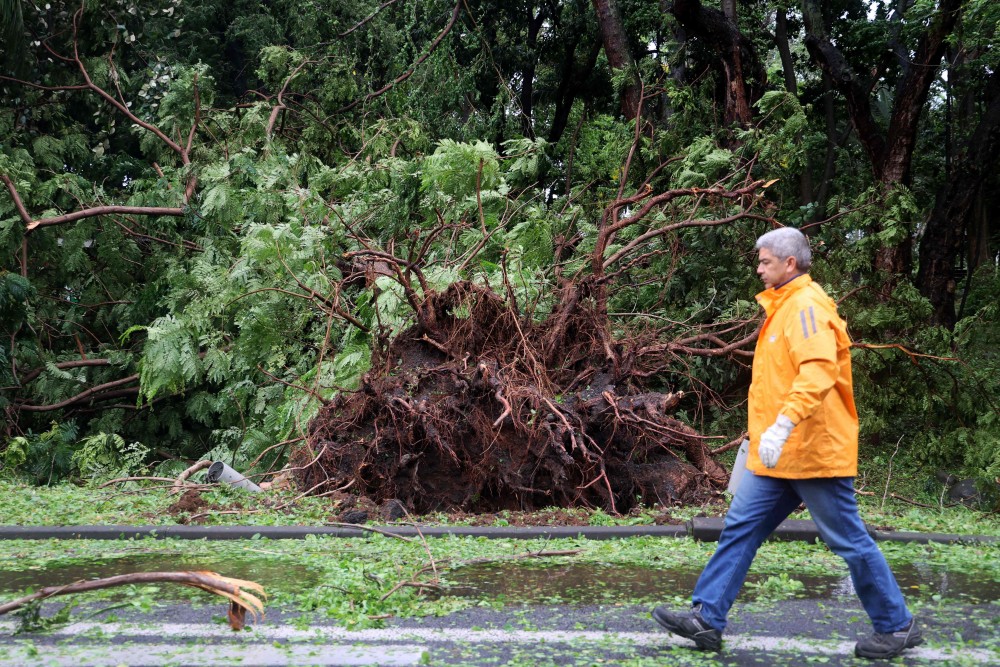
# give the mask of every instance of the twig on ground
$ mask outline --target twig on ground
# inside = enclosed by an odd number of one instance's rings
[[[30,603],[55,596],[104,589],[123,585],[167,582],[195,587],[226,598],[231,601],[231,612],[234,606],[242,611],[236,612],[240,619],[230,619],[234,629],[242,629],[242,615],[248,609],[255,618],[264,611],[263,602],[254,593],[266,597],[263,587],[256,582],[226,577],[210,571],[177,571],[173,572],[155,572],[133,573],[86,581],[78,581],[67,585],[45,587],[29,595],[12,601],[0,606],[0,616]],[[238,621],[241,625],[236,627]]]
[[[890,493],[889,496],[894,499],[902,501],[915,506],[933,509],[939,509],[939,506],[935,505],[927,504],[903,497],[895,493]],[[949,508],[962,504],[957,502],[942,506],[945,508]]]
[[[388,531],[360,524],[354,524],[338,522],[324,522],[323,526],[330,526],[354,528],[365,531],[377,533],[382,535],[400,540],[406,542],[415,542],[414,538],[407,537]]]
[[[171,478],[152,476],[131,476],[127,477],[117,478],[101,484],[98,488],[105,488],[112,485],[131,481],[153,481],[174,483],[177,479]]]

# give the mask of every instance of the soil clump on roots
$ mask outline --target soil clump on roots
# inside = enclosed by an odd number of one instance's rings
[[[315,494],[347,491],[380,503],[396,498],[413,513],[456,510],[473,513],[553,507],[598,507],[613,513],[626,513],[638,504],[699,503],[723,488],[729,475],[710,455],[702,436],[672,415],[682,394],[642,392],[642,377],[632,371],[633,345],[610,339],[605,319],[588,309],[586,285],[573,285],[574,294],[563,295],[556,310],[540,323],[520,314],[488,287],[460,281],[420,303],[416,325],[399,334],[376,358],[357,391],[340,393],[311,420],[305,445],[294,451],[291,464],[301,488]]]

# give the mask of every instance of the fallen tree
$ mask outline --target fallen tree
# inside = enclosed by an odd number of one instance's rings
[[[311,423],[305,443],[293,453],[291,464],[301,488],[328,495],[343,490],[380,503],[394,498],[416,513],[447,509],[486,511],[561,506],[589,506],[620,514],[640,503],[697,502],[724,489],[729,472],[716,461],[705,436],[672,415],[684,393],[646,391],[647,379],[667,370],[680,356],[747,356],[758,325],[754,319],[716,323],[691,335],[665,342],[655,330],[615,337],[608,313],[608,294],[618,280],[627,280],[628,268],[665,249],[651,250],[651,241],[685,228],[724,225],[748,218],[770,220],[753,212],[766,184],[747,180],[740,188],[679,189],[657,194],[645,183],[634,196],[620,196],[604,211],[587,271],[563,280],[553,308],[544,318],[519,311],[508,281],[506,297],[476,281],[459,281],[438,292],[429,289],[417,262],[372,249],[349,253],[350,261],[371,266],[400,283],[417,321],[373,354],[373,364],[356,391],[342,391],[324,405]],[[629,241],[616,241],[616,236],[667,205],[686,210],[681,220],[632,231]],[[729,214],[706,220],[695,215],[708,201]]]

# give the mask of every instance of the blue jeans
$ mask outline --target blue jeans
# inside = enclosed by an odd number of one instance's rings
[[[760,545],[801,502],[805,502],[824,542],[847,563],[857,594],[877,633],[889,633],[905,628],[912,618],[896,581],[883,555],[867,531],[859,516],[853,488],[853,478],[828,478],[792,480],[760,476],[748,471],[743,477],[726,518],[717,549],[697,581],[693,595],[693,604],[701,604],[701,615],[710,626],[721,631],[725,628],[727,614],[744,582],[748,569]]]

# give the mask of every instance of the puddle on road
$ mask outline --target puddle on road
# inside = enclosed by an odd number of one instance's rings
[[[208,570],[229,577],[254,581],[260,584],[270,593],[279,590],[297,590],[318,585],[320,581],[319,574],[308,568],[276,560],[271,562],[256,559],[246,562],[218,559],[155,555],[138,555],[108,559],[93,559],[78,561],[71,565],[14,571],[0,571],[0,593],[20,592],[30,587],[36,590],[42,587],[67,584],[82,580],[88,580],[132,573],[171,571]],[[186,587],[163,583],[152,584],[158,586],[163,594],[168,597],[171,591],[182,592]]]
[[[701,570],[669,570],[609,565],[577,564],[532,568],[514,564],[486,565],[463,567],[448,574],[449,585],[443,595],[507,600],[530,604],[564,603],[597,604],[621,601],[655,601],[690,593]],[[1000,583],[993,574],[945,571],[920,564],[896,565],[893,570],[906,596],[915,599],[929,599],[936,596],[973,602],[1000,601]],[[743,601],[782,598],[832,599],[854,595],[853,585],[846,571],[843,576],[788,576],[787,580],[772,576],[751,573],[740,596]]]
[[[658,569],[629,566],[581,564],[541,567],[530,567],[523,564],[482,564],[457,569],[447,574],[448,585],[441,595],[503,600],[529,604],[565,603],[578,604],[598,604],[622,601],[656,601],[691,593],[700,571],[692,569]],[[297,591],[322,584],[321,574],[315,570],[279,560],[250,559],[246,561],[150,554],[107,559],[92,559],[68,565],[18,571],[0,571],[0,593],[9,593],[129,573],[161,571],[206,570],[259,583],[271,594],[278,591]],[[919,563],[893,566],[898,583],[908,598],[929,599],[935,596],[972,602],[1000,601],[1000,574],[985,572],[944,570]],[[852,583],[846,573],[837,576],[767,575],[751,573],[740,596],[743,601],[782,598],[833,599],[854,596]],[[185,587],[156,584],[164,597],[171,597],[171,590],[182,595]]]

